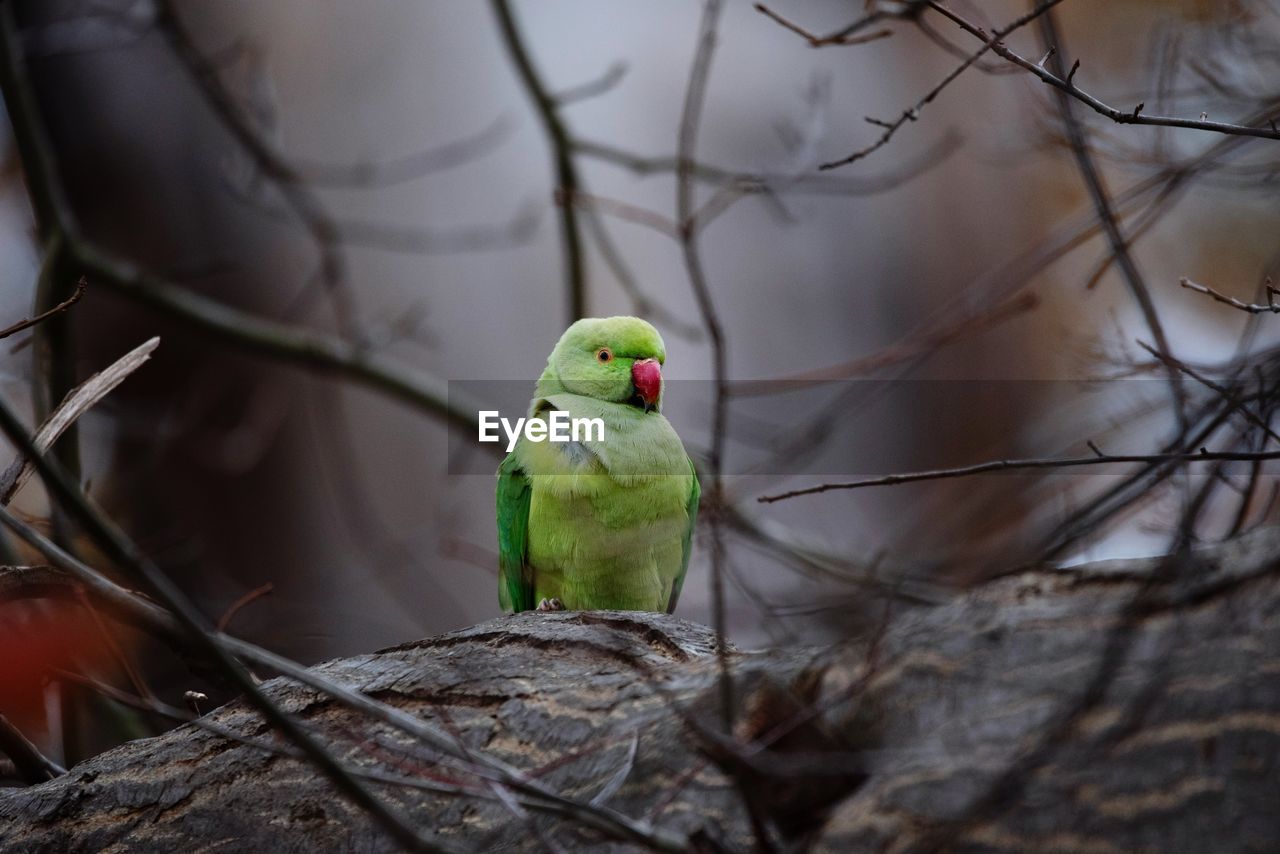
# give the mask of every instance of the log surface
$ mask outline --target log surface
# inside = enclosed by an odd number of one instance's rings
[[[564,794],[605,804],[689,838],[691,846],[751,849],[752,809],[778,842],[829,851],[1274,851],[1280,841],[1280,534],[1266,530],[1177,562],[1122,561],[1063,570],[1036,570],[990,583],[948,604],[894,616],[884,630],[836,648],[732,653],[739,738],[777,737],[748,756],[716,739],[718,669],[709,629],[667,615],[607,612],[521,614],[443,636],[317,666],[325,674],[446,727],[470,748],[502,758]],[[48,784],[0,791],[0,848],[6,851],[394,850],[387,838],[309,766],[286,754],[255,712],[235,701],[202,719],[238,737],[229,739],[192,724],[103,753]],[[631,849],[571,820],[541,813],[520,817],[498,801],[387,784],[377,789],[447,846],[483,851],[587,847]],[[268,682],[269,695],[318,733],[352,766],[437,783],[473,782],[390,730],[286,679]]]

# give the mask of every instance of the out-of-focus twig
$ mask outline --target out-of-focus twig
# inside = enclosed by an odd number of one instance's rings
[[[257,130],[222,82],[218,69],[201,53],[172,0],[156,0],[155,25],[222,124],[252,160],[257,170],[274,184],[313,240],[320,258],[320,277],[333,304],[335,318],[343,335],[358,342],[361,338],[355,305],[347,279],[347,266],[336,223],[298,169],[269,143],[262,133]]]
[[[313,186],[349,189],[375,189],[404,183],[432,173],[447,170],[476,160],[494,149],[509,137],[514,124],[508,116],[500,115],[477,132],[443,144],[398,157],[350,164],[335,164],[291,156],[290,161],[300,176]]]
[[[36,325],[53,316],[64,312],[80,300],[84,293],[87,284],[85,279],[81,277],[73,294],[54,307],[29,319],[22,320],[0,331],[0,339],[6,338]]]
[[[696,212],[694,193],[693,168],[697,139],[722,5],[721,0],[704,0],[697,44],[682,109],[677,144],[676,216],[679,239],[688,276],[711,347],[715,389],[708,477],[711,482],[707,504],[712,549],[711,576],[713,622],[717,637],[717,653],[720,664],[719,684],[722,721],[726,732],[732,731],[734,712],[733,687],[727,658],[724,577],[724,548],[721,513],[725,498],[722,477],[723,456],[727,435],[727,351],[724,333],[702,262],[694,216]]]
[[[800,36],[808,42],[811,47],[817,48],[831,46],[850,46],[867,43],[892,36],[892,30],[882,29],[863,35],[845,35],[837,34],[830,36],[819,36],[808,31],[797,24],[781,15],[762,3],[754,3],[755,9],[781,26]]]
[[[247,592],[234,601],[223,613],[217,622],[215,627],[219,633],[225,633],[230,622],[243,608],[257,600],[274,592],[274,583],[268,582]]]
[[[1058,107],[1072,152],[1095,209],[1113,255],[1131,296],[1137,305],[1161,355],[1173,359],[1173,353],[1149,289],[1131,254],[1128,242],[1121,230],[1110,194],[1094,161],[1085,131],[1075,112],[1074,105],[1064,90],[1057,90]],[[1040,10],[1039,23],[1042,39],[1047,51],[1045,62],[1061,74],[1063,70],[1061,52],[1065,50],[1056,26],[1054,11],[1040,3],[1032,11]],[[1174,414],[1180,434],[1187,432],[1186,399],[1181,375],[1175,368],[1165,365],[1170,385]]]
[[[536,109],[552,150],[557,192],[571,194],[578,190],[579,182],[570,135],[558,111],[560,104],[548,90],[535,68],[516,22],[508,0],[491,0],[506,49]],[[560,212],[564,270],[568,300],[568,319],[570,323],[586,315],[586,273],[580,226],[575,208],[571,205],[560,205]]]
[[[869,12],[844,27],[824,35],[815,35],[781,16],[759,3],[754,5],[757,10],[787,29],[799,35],[815,47],[847,46],[862,43],[857,34],[866,29],[886,21],[899,20],[911,20],[918,16],[925,5],[926,0],[873,0],[868,6]],[[862,37],[862,41],[871,39]]]

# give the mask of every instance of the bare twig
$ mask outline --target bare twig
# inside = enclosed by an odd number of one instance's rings
[[[823,484],[816,486],[772,495],[762,496],[757,499],[760,503],[770,503],[797,497],[837,490],[847,490],[964,477],[994,472],[1041,469],[1057,469],[1125,463],[1161,464],[1166,463],[1220,461],[1260,461],[1280,459],[1280,451],[1262,452],[1217,452],[1201,449],[1196,453],[1169,453],[1138,455],[1112,455],[1108,454],[1069,458],[1042,458],[998,460],[960,467],[891,475],[855,481]]]
[[[87,283],[85,279],[81,276],[73,294],[54,307],[32,318],[20,321],[0,331],[0,340],[32,327],[53,316],[64,312],[80,300],[84,293]]]
[[[1117,123],[1195,129],[1230,135],[1246,136],[1270,139],[1280,139],[1280,130],[1270,121],[1266,128],[1214,121],[1142,114],[1142,104],[1135,109],[1120,110],[1105,103],[1075,86],[1074,79],[1080,65],[1078,58],[1066,74],[1056,73],[1018,54],[1002,44],[992,44],[992,49],[996,54],[1033,74],[1052,87]],[[971,35],[984,40],[989,39],[985,31],[936,0],[930,0],[929,7],[945,16]],[[1059,56],[1063,50],[1059,47]]]
[[[925,0],[899,0],[899,2],[870,4],[871,11],[842,28],[822,36],[816,36],[758,4],[755,9],[771,18],[776,22],[806,39],[815,47],[840,46],[859,43],[854,37],[863,30],[882,22],[894,20],[912,20],[916,18],[925,5]]]
[[[911,107],[903,111],[898,118],[887,122],[869,118],[867,121],[884,129],[880,137],[871,144],[856,150],[843,158],[820,164],[819,169],[826,170],[841,167],[862,159],[888,144],[902,126],[918,119],[922,109],[933,101],[956,79],[990,50],[995,50],[1000,41],[1014,31],[1029,23],[1063,0],[1042,0],[1033,10],[989,35],[983,32],[984,45],[965,59],[950,72]]]
[[[216,623],[216,630],[221,633],[225,633],[227,628],[231,621],[243,608],[257,600],[274,592],[274,583],[268,582],[245,593],[229,606]]]
[[[1251,314],[1268,313],[1280,313],[1280,304],[1276,300],[1276,296],[1280,294],[1280,290],[1273,287],[1269,278],[1265,284],[1268,303],[1264,304],[1258,304],[1246,303],[1222,293],[1211,287],[1197,283],[1185,277],[1180,279],[1180,287],[1207,295],[1216,301]]]
[[[843,35],[838,33],[830,36],[818,36],[803,28],[761,3],[755,3],[754,8],[780,25],[805,39],[811,47],[817,48],[829,46],[849,46],[867,43],[891,36],[893,31],[887,29],[883,29],[864,35]]]

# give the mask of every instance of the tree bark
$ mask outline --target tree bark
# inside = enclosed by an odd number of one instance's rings
[[[717,735],[717,667],[710,630],[666,615],[610,612],[527,613],[375,653],[321,664],[317,670],[450,729],[469,748],[507,760],[563,794],[586,801],[599,795],[611,808],[683,836],[692,847],[750,849],[763,831],[773,843],[826,850],[1271,851],[1280,839],[1280,532],[1263,531],[1174,560],[1119,561],[1066,570],[1035,570],[992,582],[944,606],[894,614],[880,631],[834,648],[732,653],[738,740],[767,745],[746,750]],[[236,701],[202,718],[234,739],[191,725],[114,749],[45,784],[0,792],[0,837],[5,851],[391,850],[392,844],[306,764],[285,754],[257,714]],[[514,810],[492,797],[443,794],[396,784],[379,790],[446,846],[485,851],[625,845],[565,817]],[[269,682],[270,696],[316,731],[354,768],[432,783],[475,783],[392,731],[286,679]]]

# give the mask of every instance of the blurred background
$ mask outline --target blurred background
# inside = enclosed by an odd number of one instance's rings
[[[1076,504],[1117,483],[1120,473],[1002,475],[757,503],[758,496],[831,480],[1012,457],[1079,456],[1091,439],[1109,453],[1153,453],[1168,437],[1167,384],[1137,340],[1152,339],[1109,253],[1047,87],[988,53],[870,155],[835,170],[817,168],[875,142],[890,123],[932,90],[979,43],[938,15],[885,19],[891,37],[819,49],[747,3],[734,0],[722,15],[697,140],[697,200],[718,205],[696,237],[724,340],[730,396],[725,463],[726,610],[730,639],[745,646],[830,640],[877,619],[886,601],[920,602],[1042,556],[1047,534]],[[557,200],[556,144],[490,3],[433,2],[45,0],[17,4],[17,35],[71,205],[89,239],[193,292],[256,315],[340,337],[408,371],[472,392],[533,382],[573,313],[646,315],[667,340],[668,416],[702,465],[712,441],[713,351],[677,238],[675,155],[702,7],[692,0],[512,2],[512,25],[561,127],[579,195]],[[44,334],[5,340],[4,399],[34,419],[63,391],[154,335],[162,340],[150,361],[80,422],[77,455],[85,488],[215,620],[250,594],[230,618],[231,631],[305,662],[366,651],[497,617],[493,457],[478,446],[459,450],[442,418],[336,376],[272,360],[90,280],[85,297]],[[1081,119],[1177,358],[1210,366],[1272,342],[1268,322],[1178,287],[1184,275],[1251,302],[1276,264],[1277,209],[1267,140],[1114,124],[1081,107]],[[1277,5],[1258,1],[1067,0],[1056,12],[1078,85],[1123,109],[1236,121],[1275,102]],[[71,752],[108,742],[157,724],[124,719],[107,735],[68,718],[54,669],[118,676],[119,665],[81,608],[0,603],[0,703],[29,730]],[[33,313],[43,248],[13,140],[2,149],[0,303],[13,321]],[[1151,493],[1053,553],[1064,562],[1161,551],[1181,498]],[[836,30],[864,13],[863,3],[777,0],[770,9],[814,34]],[[678,615],[710,623],[709,548],[704,520]],[[572,205],[581,239],[582,303],[570,300],[562,205]],[[990,29],[1025,13],[1025,3],[956,2],[956,10]],[[127,638],[170,696],[189,686],[182,666]],[[13,502],[24,517],[57,528],[34,481]],[[1035,26],[1009,36],[1010,46],[1036,61],[1045,53]],[[256,150],[274,152],[292,175],[284,190]],[[1271,514],[1261,499],[1248,508],[1248,525]]]

